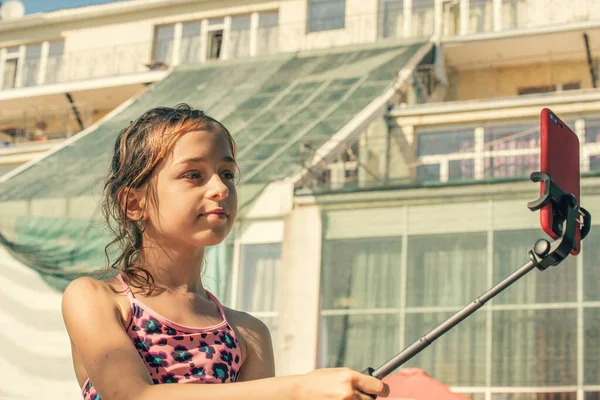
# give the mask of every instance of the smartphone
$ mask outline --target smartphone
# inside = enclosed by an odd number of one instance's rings
[[[547,108],[541,110],[540,125],[541,149],[541,172],[545,172],[564,193],[571,193],[576,197],[578,206],[580,205],[580,146],[578,137],[557,115]],[[540,211],[540,221],[542,229],[552,238],[557,239],[562,235],[562,230],[566,216],[561,216],[556,208],[551,203],[544,206]],[[575,255],[579,254],[581,237],[580,226],[577,221],[575,242],[571,254]],[[545,185],[543,182],[540,189],[543,195]]]

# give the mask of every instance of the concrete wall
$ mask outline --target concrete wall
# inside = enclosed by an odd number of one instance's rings
[[[538,87],[579,82],[582,89],[592,88],[591,79],[587,62],[583,61],[556,63],[552,63],[550,59],[547,63],[539,63],[523,66],[496,68],[489,68],[477,70],[456,71],[454,96],[447,100],[466,100],[516,96],[521,88]]]

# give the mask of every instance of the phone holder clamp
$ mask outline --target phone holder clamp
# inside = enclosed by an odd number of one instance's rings
[[[553,231],[562,233],[558,239],[551,243],[547,240],[543,239],[538,240],[533,248],[529,253],[530,260],[534,262],[538,269],[543,270],[558,264],[566,258],[573,249],[577,251],[576,232],[577,223],[580,223],[580,233],[582,241],[590,231],[591,223],[591,214],[586,210],[577,206],[577,199],[571,194],[566,193],[544,172],[533,172],[530,178],[534,182],[543,182],[544,191],[538,199],[528,203],[528,208],[532,211],[536,211],[547,205],[552,203],[553,215]]]

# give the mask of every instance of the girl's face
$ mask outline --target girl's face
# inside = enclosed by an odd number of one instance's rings
[[[146,232],[156,237],[160,243],[195,248],[215,245],[223,241],[231,230],[237,215],[237,196],[235,184],[237,179],[237,167],[226,134],[206,131],[194,131],[183,134],[176,142],[170,154],[158,165],[151,183],[155,185],[155,197],[146,203]]]

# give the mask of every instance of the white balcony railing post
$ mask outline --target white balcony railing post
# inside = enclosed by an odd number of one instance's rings
[[[460,0],[459,5],[459,35],[465,35],[469,33],[470,11],[470,7],[469,0]]]
[[[483,179],[485,175],[484,167],[485,163],[484,151],[485,137],[485,132],[483,127],[477,127],[474,132],[475,136],[474,151],[476,155],[474,162],[474,179],[479,180]]]
[[[17,67],[16,73],[15,84],[15,88],[19,88],[22,87],[23,73],[24,66],[26,54],[26,46],[22,44],[19,48]]]
[[[0,48],[0,90],[2,90],[3,89],[5,73],[5,63],[6,55],[7,51],[6,48]]]
[[[502,4],[503,0],[493,0],[493,29],[496,33],[497,32],[502,30]]]
[[[258,40],[259,18],[259,13],[255,12],[251,14],[250,31],[250,42],[249,46],[250,46],[249,52],[251,57],[256,56],[258,47]]]
[[[49,52],[49,41],[44,41],[41,46],[41,51],[39,68],[37,82],[38,85],[44,85],[46,78],[47,64]]]
[[[403,36],[404,38],[408,38],[412,36],[412,9],[413,9],[412,5],[413,1],[411,0],[405,0],[404,2],[403,19]]]

